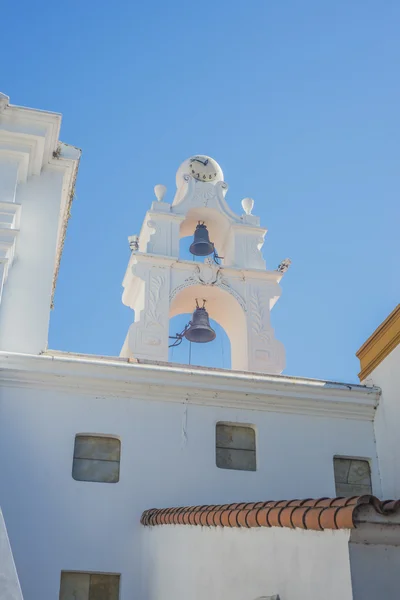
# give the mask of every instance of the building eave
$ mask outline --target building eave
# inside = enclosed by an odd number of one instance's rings
[[[51,298],[51,307],[53,303],[55,289],[74,192],[81,153],[79,149],[59,141],[62,116],[58,113],[29,108],[10,104],[7,96],[0,94],[0,111],[1,115],[0,148],[3,157],[9,156],[12,160],[18,162],[18,183],[24,183],[33,175],[40,175],[44,169],[61,172],[62,178],[62,190],[57,238],[57,244],[53,275]]]
[[[399,303],[389,316],[381,324],[366,341],[357,352],[356,355],[360,361],[361,370],[359,374],[360,381],[363,381],[397,346],[400,342],[400,305]]]
[[[398,528],[399,524],[400,500],[394,501],[390,500],[382,501],[371,495],[365,495],[356,497],[345,498],[341,497],[312,499],[238,503],[219,505],[177,507],[161,509],[150,509],[143,512],[141,519],[141,524],[148,527],[171,525],[179,526],[184,525],[197,526],[236,528],[244,528],[275,527],[321,531],[327,530],[354,529],[365,523],[383,525],[388,524]],[[363,518],[359,519],[360,513]]]
[[[81,356],[51,352],[39,356],[23,354],[0,352],[0,369],[3,385],[22,387],[57,388],[68,391],[75,390],[88,395],[102,394],[112,397],[142,397],[147,401],[170,402],[235,408],[240,409],[302,414],[372,421],[379,401],[380,392],[379,388],[283,376],[274,376],[225,370],[190,367],[170,364],[140,363],[126,359],[107,357]]]
[[[81,150],[77,148],[69,146],[60,142],[60,148],[69,148],[73,150],[72,157],[68,158],[62,155],[58,158],[53,158],[52,165],[60,166],[56,163],[60,160],[61,166],[65,168],[62,203],[61,204],[61,211],[57,239],[57,245],[52,285],[51,298],[51,308],[54,308],[54,297],[60,266],[61,259],[64,247],[67,229],[71,213],[71,209],[75,194],[75,189],[81,154]]]

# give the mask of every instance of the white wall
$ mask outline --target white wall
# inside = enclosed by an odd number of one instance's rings
[[[254,600],[259,597],[278,594],[282,600],[352,600],[350,569],[348,547],[349,530],[330,531],[322,532],[272,528],[237,529],[233,528],[204,528],[193,526],[159,526],[145,528],[143,535],[145,546],[144,554],[148,587],[145,596],[149,600],[162,600],[166,599],[183,600]]]
[[[20,229],[13,266],[9,273],[8,279],[4,287],[0,310],[0,350],[25,352],[38,354],[46,349],[50,314],[52,284],[55,260],[58,226],[64,173],[60,169],[55,172],[48,168],[39,176],[34,176],[18,187],[16,201],[22,205]]]
[[[375,425],[375,431],[383,498],[400,498],[400,446],[399,442],[400,420],[400,345],[398,345],[378,366],[367,378],[367,380],[382,388],[382,395],[376,412]]]
[[[349,547],[350,553],[351,571],[354,600],[397,600],[399,597],[400,583],[400,574],[399,570],[400,562],[400,547],[395,545],[350,543]]]
[[[0,455],[2,459],[0,485],[0,497],[25,600],[53,600],[58,597],[61,570],[103,571],[121,573],[121,600],[149,597],[138,592],[143,584],[141,527],[139,521],[142,512],[146,508],[241,501],[335,496],[332,456],[338,454],[371,458],[374,490],[379,496],[379,483],[372,422],[353,419],[311,416],[146,400],[146,392],[137,399],[97,393],[96,397],[81,393],[78,388],[69,392],[39,383],[22,388],[22,383],[16,387],[0,387]],[[97,433],[117,435],[122,441],[120,481],[116,485],[73,481],[71,474],[74,440],[76,433]],[[215,464],[215,424],[219,421],[250,423],[257,427],[257,472],[243,472],[218,469]],[[296,550],[291,559],[295,569],[303,559]]]

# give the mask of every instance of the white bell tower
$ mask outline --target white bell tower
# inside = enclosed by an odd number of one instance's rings
[[[224,328],[231,342],[231,368],[235,370],[279,374],[285,368],[285,354],[283,344],[275,339],[270,320],[270,312],[281,293],[279,283],[290,261],[284,262],[278,270],[267,271],[261,250],[267,230],[260,227],[258,217],[252,215],[253,199],[247,198],[242,201],[244,212],[240,217],[230,209],[225,199],[228,188],[219,165],[209,156],[196,156],[185,161],[178,170],[176,178],[177,190],[172,205],[164,201],[166,187],[159,184],[155,188],[156,197],[145,217],[140,235],[129,237],[132,253],[123,282],[123,303],[135,311],[135,321],[130,327],[120,356],[141,360],[168,361],[169,335],[169,319],[179,314],[193,312],[196,306],[196,299],[205,299],[208,315]],[[217,264],[213,258],[207,257],[203,263],[179,259],[179,238],[193,236],[198,222],[205,222],[209,236],[222,260],[222,264]]]

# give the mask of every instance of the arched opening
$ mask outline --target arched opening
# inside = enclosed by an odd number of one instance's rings
[[[189,247],[193,240],[194,232],[199,221],[205,223],[209,234],[209,239],[214,245],[218,256],[223,257],[223,253],[227,235],[229,230],[230,223],[226,216],[223,215],[214,209],[203,207],[197,207],[189,210],[185,218],[180,227],[180,249],[179,258],[182,260],[194,260],[200,262],[204,262],[204,257],[198,256],[194,256],[189,252]],[[221,259],[221,264],[224,262]]]
[[[216,333],[216,337],[214,341],[204,344],[200,344],[192,343],[184,339],[180,345],[169,349],[169,362],[214,368],[231,369],[231,346],[229,338],[223,328],[214,320],[210,318],[210,325]],[[192,319],[192,314],[184,313],[176,316],[170,319],[169,335],[173,336],[182,331],[187,323]]]
[[[182,330],[189,321],[196,306],[196,299],[207,301],[205,307],[209,315],[211,323],[217,334],[216,341],[205,344],[192,344],[192,357],[193,355],[193,346],[203,346],[204,350],[199,350],[195,347],[196,356],[206,358],[208,351],[211,355],[211,349],[215,347],[215,354],[218,347],[224,354],[224,364],[230,364],[232,369],[243,370],[247,369],[247,337],[245,312],[237,300],[228,292],[216,286],[198,285],[192,285],[179,291],[172,301],[170,307],[170,324],[172,321],[174,326],[169,335],[174,335]],[[222,330],[226,335],[230,344],[230,359],[226,358],[226,351],[229,350],[229,345],[221,346],[220,337],[223,343],[223,334],[218,329]],[[184,349],[190,343],[184,340],[181,345]],[[185,363],[189,362],[187,349]],[[217,329],[213,326],[213,322],[219,326]],[[174,350],[174,362],[176,359],[176,354]],[[179,315],[180,319],[174,320]]]
[[[193,241],[193,234],[189,236],[181,237],[179,241],[179,259],[184,260],[196,262],[204,262],[204,257],[199,256],[195,256],[190,252],[189,248]]]

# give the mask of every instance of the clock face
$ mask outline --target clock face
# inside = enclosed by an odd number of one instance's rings
[[[203,156],[193,156],[189,161],[189,171],[191,176],[200,181],[209,182],[215,180],[217,176],[218,172],[218,167],[215,162],[211,159],[207,157]]]

